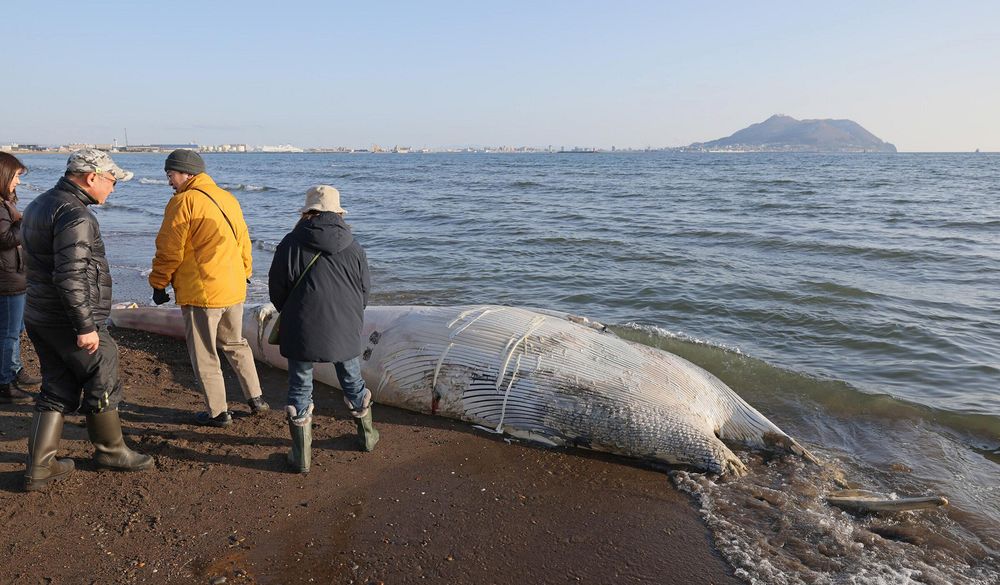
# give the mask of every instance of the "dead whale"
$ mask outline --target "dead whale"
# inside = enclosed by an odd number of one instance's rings
[[[363,375],[377,402],[410,410],[468,421],[488,430],[550,445],[569,445],[670,464],[685,465],[722,476],[743,476],[748,469],[725,443],[794,454],[816,464],[817,459],[712,374],[674,354],[622,339],[587,319],[556,312],[500,306],[483,305],[446,307],[414,306],[371,306],[365,310]],[[947,505],[947,499],[939,496],[899,497],[860,490],[843,490],[827,495],[826,503],[854,513],[895,513]],[[184,338],[180,308],[138,307],[134,304],[114,306],[110,319],[117,326]],[[266,341],[278,313],[271,304],[246,307],[243,329],[257,360],[285,370],[288,364],[277,348]],[[338,382],[331,364],[316,364],[314,378],[333,387]],[[842,487],[853,487],[840,476],[833,482]]]
[[[496,432],[549,445],[569,445],[653,461],[687,466],[721,475],[742,475],[747,469],[726,443],[793,453],[815,462],[812,455],[712,374],[674,354],[622,339],[571,315],[503,306],[375,306],[365,309],[363,376],[378,403],[466,421]],[[114,308],[111,317],[115,325],[184,337],[179,310],[149,307]],[[258,360],[283,369],[288,366],[276,347],[265,342],[277,311],[269,304],[246,308],[243,330]],[[332,365],[320,364],[314,378],[332,386],[338,385]]]

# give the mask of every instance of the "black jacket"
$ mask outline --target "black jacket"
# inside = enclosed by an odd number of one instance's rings
[[[27,323],[40,326],[59,327],[70,327],[79,335],[95,331],[109,317],[112,300],[112,281],[98,222],[87,206],[96,202],[84,191],[63,176],[54,188],[37,197],[25,208],[21,230],[27,268],[27,299],[24,319]]]
[[[26,290],[25,268],[20,247],[21,243],[21,221],[13,221],[7,206],[0,202],[0,295],[5,296],[23,294]]]
[[[281,313],[280,354],[289,359],[312,362],[341,362],[360,356],[363,350],[362,333],[364,314],[370,288],[370,279],[366,254],[340,216],[331,212],[324,212],[314,218],[300,221],[277,247],[269,272],[270,300]],[[292,290],[296,281],[317,252],[322,253],[299,285]]]

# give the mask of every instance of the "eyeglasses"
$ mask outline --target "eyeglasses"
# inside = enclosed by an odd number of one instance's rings
[[[106,179],[110,180],[112,184],[112,187],[115,187],[118,181],[118,180],[108,173],[100,173],[99,176]]]

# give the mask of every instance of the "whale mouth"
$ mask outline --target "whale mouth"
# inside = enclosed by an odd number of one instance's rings
[[[777,433],[770,432],[762,434],[762,439],[766,447],[771,449],[794,454],[816,465],[821,465],[821,462],[808,450],[792,438],[786,435]]]

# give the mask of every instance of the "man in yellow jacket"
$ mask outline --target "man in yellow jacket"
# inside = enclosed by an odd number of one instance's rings
[[[205,164],[201,156],[193,150],[177,149],[169,155],[164,165],[168,180],[175,193],[166,206],[163,222],[156,238],[156,252],[148,281],[154,290],[153,299],[158,305],[170,300],[165,287],[172,285],[184,319],[187,345],[193,368],[206,401],[208,411],[197,414],[196,420],[199,424],[222,427],[232,422],[217,350],[222,350],[235,371],[245,398],[253,415],[270,409],[263,399],[252,353],[242,334],[243,303],[246,297],[246,286],[252,273],[251,243],[240,205],[232,194],[220,188],[205,171]]]

